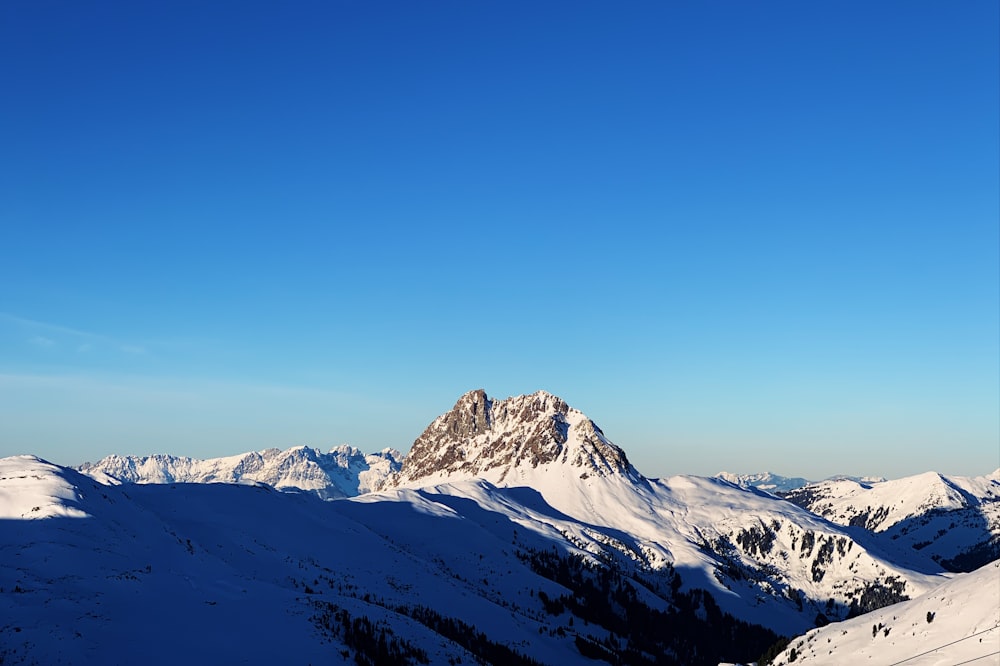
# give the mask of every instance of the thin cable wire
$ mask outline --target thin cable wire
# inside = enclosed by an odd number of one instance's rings
[[[991,653],[965,661],[954,664],[951,666],[960,666],[964,664],[968,664],[988,657],[996,655],[1000,655],[1000,651],[996,651]]]
[[[941,649],[989,632],[997,629],[1000,625],[996,625],[990,628],[951,642],[912,656],[889,665],[890,666],[897,666],[904,663],[925,655],[930,654]],[[982,656],[976,659],[984,658]],[[984,655],[988,657],[992,655]]]

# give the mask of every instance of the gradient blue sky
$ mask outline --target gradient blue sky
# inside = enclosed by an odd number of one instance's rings
[[[4,2],[0,13],[0,455],[30,452],[69,465],[115,453],[213,456],[294,444],[407,448],[425,426],[467,390],[481,387],[496,398],[545,388],[590,415],[649,476],[766,470],[815,478],[840,473],[900,476],[929,470],[978,476],[1000,467],[1000,181],[998,4],[992,0],[957,2],[217,2]]]

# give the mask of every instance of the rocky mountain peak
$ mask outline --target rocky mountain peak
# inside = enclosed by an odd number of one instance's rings
[[[488,430],[490,426],[490,409],[492,402],[483,389],[476,389],[461,396],[452,409],[441,417],[443,426],[447,433],[457,438],[474,437]]]
[[[498,400],[491,399],[483,389],[477,389],[461,396],[452,409],[435,419],[415,441],[399,473],[387,480],[387,487],[429,484],[462,478],[481,477],[499,484],[514,484],[528,470],[544,469],[553,466],[566,466],[579,478],[623,474],[640,478],[621,449],[611,443],[591,420],[560,398],[544,391]]]

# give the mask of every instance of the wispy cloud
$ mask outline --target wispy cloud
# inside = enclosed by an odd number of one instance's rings
[[[43,348],[49,348],[55,346],[55,341],[50,338],[43,336],[39,335],[35,335],[28,340],[32,345]]]
[[[200,377],[151,377],[139,375],[103,373],[59,374],[29,373],[7,373],[0,371],[0,395],[5,391],[13,391],[22,395],[31,390],[41,390],[52,394],[58,392],[80,396],[84,400],[127,397],[131,401],[163,405],[203,406],[215,402],[261,404],[306,402],[317,405],[336,406],[349,406],[354,409],[387,410],[390,406],[354,393],[340,390],[253,381],[248,382]]]
[[[0,312],[0,321],[2,321],[25,328],[42,331],[46,331],[52,334],[58,334],[71,336],[77,338],[98,339],[111,340],[108,336],[103,335],[79,329],[31,319],[5,312]]]
[[[35,346],[44,348],[57,346],[61,340],[69,347],[80,353],[92,352],[99,348],[117,349],[121,353],[131,355],[145,355],[149,353],[147,345],[117,338],[113,336],[64,325],[36,320],[5,312],[0,312],[0,322],[22,329],[28,337],[28,341]]]

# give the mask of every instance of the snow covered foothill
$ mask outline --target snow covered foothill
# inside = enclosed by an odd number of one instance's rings
[[[878,483],[868,483],[848,479],[832,480],[809,485],[789,494],[789,498],[834,522],[845,525],[858,525],[872,531],[882,532],[905,520],[925,514],[930,511],[945,511],[1000,502],[1000,470],[990,475],[974,477],[947,476],[932,472]]]
[[[78,488],[57,473],[59,467],[29,454],[0,459],[0,520],[23,519],[39,519],[52,517],[85,518],[90,516],[82,508],[82,494]]]
[[[4,519],[0,520],[0,654],[3,663],[107,663],[111,662],[176,663],[177,650],[157,648],[166,636],[180,641],[188,659],[199,663],[353,663],[353,653],[332,617],[366,618],[426,654],[432,663],[475,662],[468,650],[398,611],[399,607],[423,607],[488,628],[491,636],[549,663],[570,663],[580,655],[566,635],[537,640],[555,628],[529,590],[560,589],[537,576],[491,533],[466,520],[454,538],[441,542],[443,554],[438,562],[397,545],[402,539],[380,536],[366,524],[370,519],[403,531],[427,514],[434,524],[423,537],[443,532],[444,513],[423,501],[379,504],[377,516],[363,512],[352,518],[346,504],[320,501],[312,495],[281,493],[264,486],[221,484],[159,484],[104,486],[77,472],[26,456],[0,461]],[[484,556],[473,578],[452,575],[471,544]],[[22,518],[24,502],[14,496],[52,507],[43,519]],[[522,599],[526,609],[511,609],[511,601]],[[501,580],[494,572],[511,571]]]
[[[974,477],[947,476],[931,472],[895,480],[873,483],[843,479],[812,484],[787,493],[787,499],[838,524],[861,527],[878,535],[886,546],[919,552],[952,571],[969,571],[1000,556],[1000,469],[989,475]]]
[[[941,666],[959,664],[1000,664],[1000,562],[992,562],[973,572],[959,575],[917,598],[887,607],[858,618],[825,626],[792,640],[786,650],[773,660],[773,665],[838,666],[848,662],[884,666],[899,664],[910,666]]]

